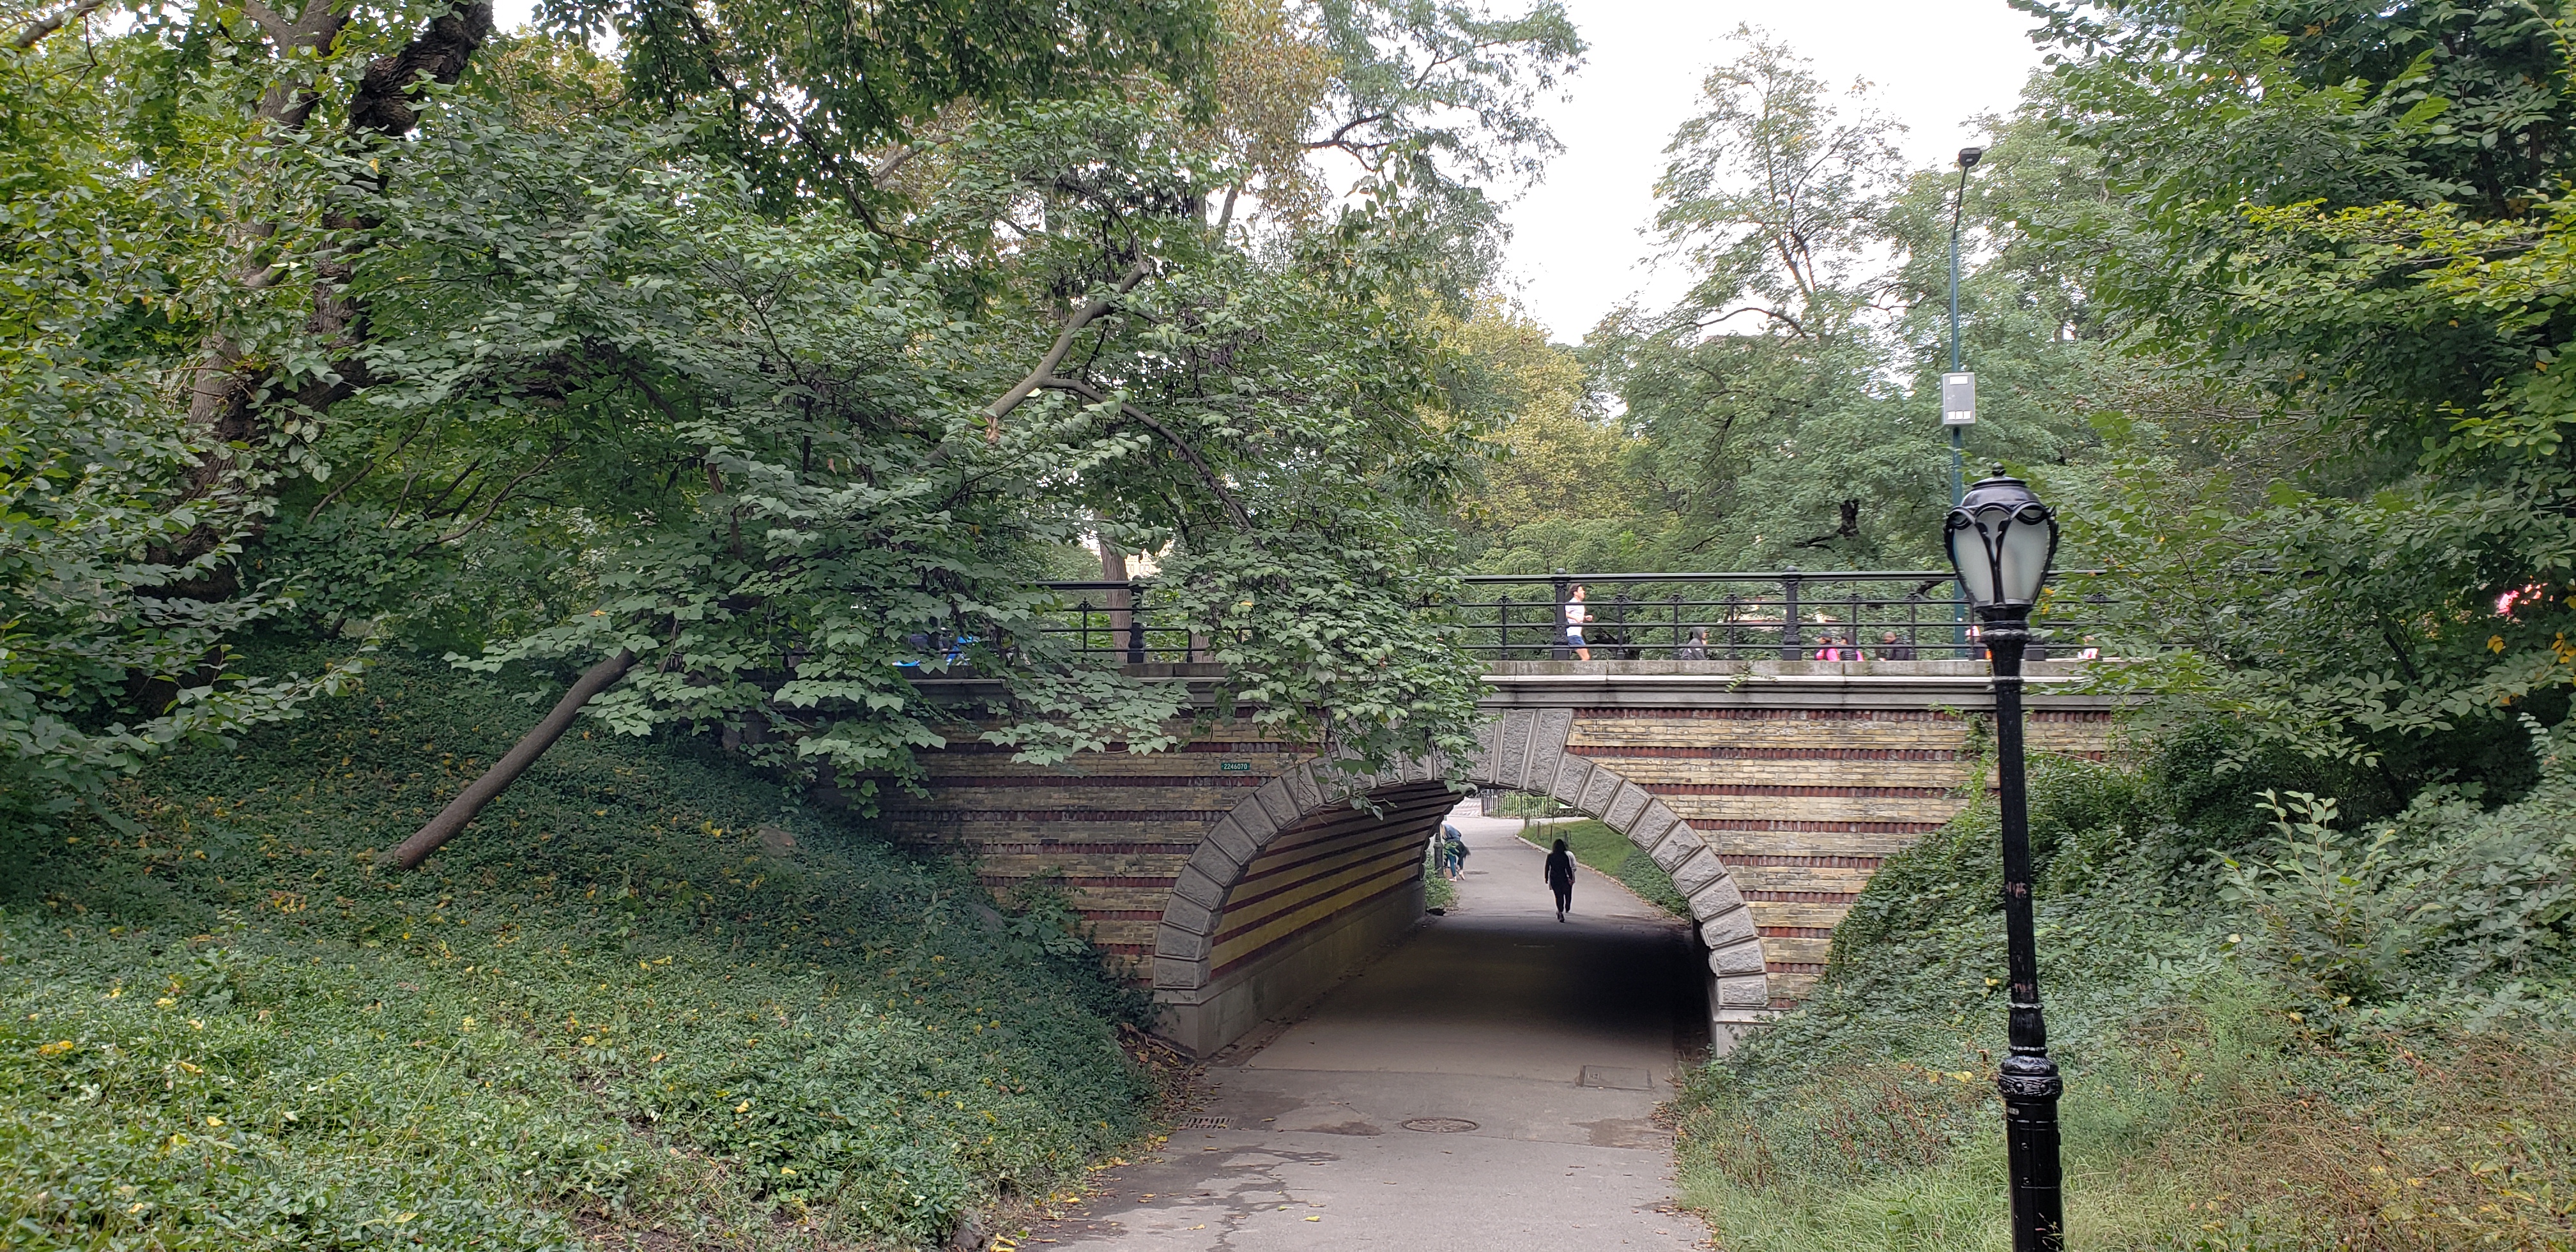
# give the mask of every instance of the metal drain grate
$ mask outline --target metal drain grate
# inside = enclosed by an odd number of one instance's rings
[[[1234,1127],[1230,1117],[1201,1115],[1182,1118],[1177,1124],[1178,1129],[1230,1129]]]
[[[1478,1129],[1478,1123],[1463,1119],[1439,1117],[1429,1117],[1409,1120],[1401,1123],[1404,1129],[1427,1133],[1459,1133]]]

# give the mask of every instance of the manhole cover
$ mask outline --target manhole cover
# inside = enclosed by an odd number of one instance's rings
[[[1187,1117],[1180,1120],[1177,1129],[1228,1129],[1233,1127],[1230,1117],[1221,1116],[1202,1116]]]
[[[1478,1129],[1478,1123],[1466,1120],[1453,1118],[1431,1117],[1412,1119],[1400,1124],[1407,1130],[1429,1133],[1457,1133]]]

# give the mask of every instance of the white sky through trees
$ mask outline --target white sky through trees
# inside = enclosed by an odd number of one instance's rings
[[[1505,214],[1516,232],[1506,256],[1514,296],[1561,342],[1577,342],[1620,301],[1642,291],[1649,309],[1667,302],[1688,285],[1678,272],[1657,273],[1649,261],[1653,243],[1641,232],[1653,215],[1652,186],[1664,167],[1663,147],[1676,127],[1695,111],[1699,84],[1710,67],[1733,54],[1724,40],[1742,22],[1761,26],[1816,63],[1821,79],[1841,87],[1860,77],[1870,82],[1869,102],[1905,124],[1904,151],[1916,165],[1947,165],[1958,148],[1987,138],[1973,117],[2009,111],[2040,55],[2027,38],[2030,20],[1999,0],[1564,0],[1580,34],[1591,45],[1584,67],[1541,107],[1567,149],[1551,162],[1545,182],[1524,192]],[[497,0],[496,15],[505,30],[531,19],[535,0]],[[1521,9],[1527,0],[1488,0],[1497,12]]]
[[[1518,300],[1562,342],[1579,342],[1600,318],[1632,293],[1643,291],[1649,309],[1666,303],[1688,285],[1678,271],[1657,275],[1647,261],[1654,245],[1642,232],[1654,214],[1653,185],[1665,166],[1664,147],[1675,127],[1695,112],[1699,84],[1710,66],[1733,55],[1724,39],[1742,22],[1758,25],[1815,62],[1820,78],[1842,87],[1858,77],[1870,80],[1870,103],[1908,126],[1903,150],[1915,165],[1948,165],[1958,148],[1987,139],[1975,116],[2009,111],[2041,56],[2026,37],[2032,21],[2000,0],[1851,0],[1786,4],[1773,0],[1566,0],[1571,17],[1592,50],[1562,95],[1541,107],[1567,149],[1552,161],[1545,179],[1506,211],[1515,233],[1506,258]]]

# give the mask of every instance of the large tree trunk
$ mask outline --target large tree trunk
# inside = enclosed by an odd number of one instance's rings
[[[586,703],[626,674],[636,658],[632,650],[623,650],[588,669],[571,687],[547,716],[412,836],[380,857],[378,862],[413,870],[435,850],[460,832],[492,800],[520,776],[569,729]]]
[[[1124,651],[1128,646],[1132,621],[1132,593],[1122,587],[1106,591],[1105,598],[1113,639],[1113,648]],[[1121,583],[1131,581],[1125,555],[1106,538],[1097,540],[1103,581]]]
[[[219,331],[208,334],[190,387],[189,423],[208,449],[187,475],[185,490],[192,499],[216,498],[261,487],[262,466],[247,466],[252,482],[236,482],[246,469],[235,460],[234,444],[259,449],[270,426],[267,406],[282,405],[294,413],[315,417],[369,381],[356,351],[364,336],[363,316],[345,292],[354,267],[346,251],[335,245],[302,259],[315,276],[312,311],[305,330],[328,349],[332,362],[328,373],[304,380],[294,391],[259,399],[270,367],[264,360],[246,359],[241,345]],[[464,0],[430,21],[404,49],[369,63],[349,104],[349,133],[401,138],[415,128],[422,77],[450,86],[459,80],[472,55],[496,28],[490,0]],[[346,0],[308,0],[292,21],[251,0],[242,9],[276,45],[282,58],[324,56],[346,26],[353,6]],[[313,89],[280,81],[263,94],[257,118],[283,133],[303,129],[321,99]],[[254,539],[266,526],[258,510],[244,509],[228,530],[210,521],[180,538],[158,559],[177,564],[209,552],[228,537]],[[283,260],[245,263],[236,278],[246,289],[262,289],[283,280],[291,267]],[[191,598],[218,599],[230,596],[238,580],[219,575],[175,588]],[[274,223],[237,223],[233,233],[244,242],[275,235]],[[361,217],[334,212],[325,221],[334,230],[361,231],[373,224]]]

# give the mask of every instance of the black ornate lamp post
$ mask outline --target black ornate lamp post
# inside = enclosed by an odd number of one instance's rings
[[[2037,982],[2032,910],[2032,870],[2025,791],[2021,665],[2030,634],[2028,618],[2047,575],[2059,534],[2054,517],[2022,481],[2006,476],[1998,465],[1993,475],[1968,489],[1945,523],[1945,543],[1964,596],[1981,621],[1992,664],[2008,954],[2009,1052],[1997,1080],[2006,1114],[2014,1252],[2059,1252],[2064,1246],[2062,1193],[2057,1102],[2064,1086],[2048,1054]]]

